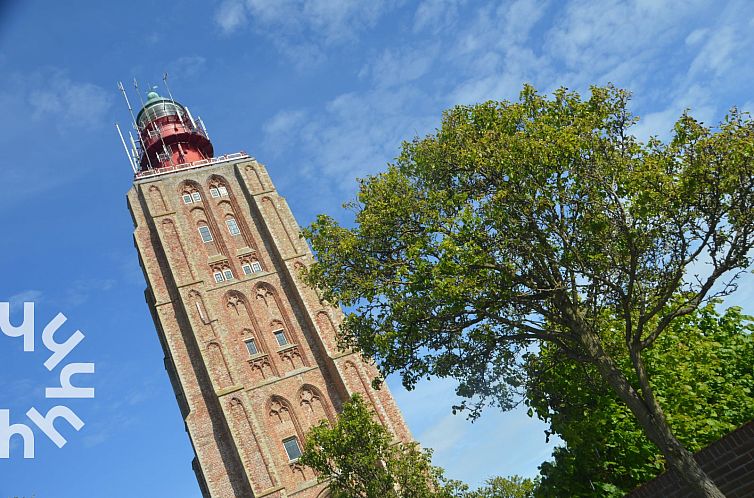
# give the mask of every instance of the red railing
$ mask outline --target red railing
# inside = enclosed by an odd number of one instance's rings
[[[135,175],[135,179],[140,179],[172,173],[178,171],[182,171],[225,162],[241,159],[250,158],[248,154],[242,151],[242,152],[233,153],[187,163],[153,169],[149,169],[137,172]]]

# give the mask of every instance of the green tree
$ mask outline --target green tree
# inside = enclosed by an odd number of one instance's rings
[[[538,485],[538,481],[515,475],[507,478],[503,477],[495,477],[487,480],[486,484],[478,489],[465,495],[466,498],[533,498]]]
[[[671,324],[711,298],[732,291],[732,281],[750,265],[754,236],[754,126],[748,116],[733,110],[714,131],[685,114],[677,121],[672,139],[667,143],[654,138],[643,144],[629,133],[635,118],[627,111],[628,93],[614,88],[593,87],[589,100],[561,88],[551,99],[526,86],[517,102],[493,102],[453,108],[444,114],[441,128],[434,134],[405,143],[400,157],[384,173],[361,180],[358,200],[349,205],[355,212],[356,227],[349,229],[323,215],[305,232],[320,260],[307,271],[308,281],[322,290],[325,300],[353,308],[341,327],[343,343],[375,358],[383,374],[399,371],[407,388],[429,375],[459,379],[458,393],[475,416],[488,400],[505,409],[516,403],[527,374],[522,367],[522,354],[537,343],[555,343],[571,361],[591,364],[629,409],[649,439],[660,448],[668,464],[701,496],[720,497],[720,492],[673,433],[649,379],[644,355]],[[606,323],[617,323],[623,340],[618,351],[605,345]],[[630,358],[632,370],[627,374],[618,364],[621,351]]]
[[[431,465],[431,451],[427,449],[421,450],[416,443],[397,442],[386,428],[374,419],[371,411],[359,396],[355,395],[351,401],[346,403],[336,423],[332,426],[326,421],[310,430],[300,462],[316,471],[321,482],[327,482],[332,498],[447,498],[460,495],[464,487],[460,483],[444,480],[442,469]]]
[[[547,344],[538,355],[533,355],[529,364],[530,380],[526,401],[539,417],[550,424],[550,432],[559,435],[567,445],[554,450],[554,461],[541,465],[542,481],[539,489],[541,496],[623,496],[638,485],[654,477],[664,469],[664,458],[655,445],[648,440],[628,409],[605,383],[593,366],[560,361],[561,351]],[[720,315],[711,304],[693,313],[674,321],[644,356],[654,393],[665,409],[668,422],[677,438],[692,452],[698,451],[754,417],[754,339],[751,334],[754,329],[749,317],[742,315],[739,308],[730,308]],[[617,360],[623,372],[630,373],[632,364],[626,354]],[[623,339],[616,333],[612,340],[618,344]]]
[[[396,441],[388,430],[375,419],[368,406],[358,394],[345,404],[334,426],[325,421],[311,429],[307,435],[305,448],[299,462],[317,471],[319,482],[327,482],[332,498],[531,498],[537,482],[519,476],[490,478],[485,485],[472,492],[464,482],[445,478],[443,469],[431,464],[431,449],[420,449],[416,442],[405,443]]]

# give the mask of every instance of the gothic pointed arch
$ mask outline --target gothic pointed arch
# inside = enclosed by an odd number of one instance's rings
[[[238,244],[237,249],[241,246],[251,248],[254,252],[258,252],[258,246],[253,236],[237,198],[230,184],[225,177],[215,174],[209,176],[206,182],[208,190],[212,198],[217,199],[216,208],[219,215],[226,224],[229,219],[233,221],[235,228],[244,244]]]
[[[274,485],[275,481],[270,470],[270,466],[259,443],[259,439],[254,430],[247,411],[241,399],[237,397],[232,397],[228,404],[237,429],[244,441],[248,441],[253,447],[249,448],[244,444],[244,456],[251,463],[250,467],[252,471],[252,478],[259,489],[268,489]]]
[[[297,399],[303,415],[308,421],[309,428],[323,420],[327,420],[331,423],[335,422],[334,411],[327,401],[327,397],[323,395],[321,390],[312,384],[306,383],[301,386],[297,393]]]
[[[225,319],[230,329],[238,332],[244,337],[253,339],[260,354],[252,358],[248,358],[248,351],[244,351],[246,345],[241,343],[244,339],[239,342],[240,355],[248,361],[252,381],[257,382],[264,380],[270,377],[280,375],[280,360],[272,354],[275,350],[272,341],[264,327],[261,327],[257,316],[246,295],[240,291],[233,289],[223,294],[221,301],[226,312]]]
[[[259,316],[260,322],[264,321],[265,325],[263,331],[269,335],[277,332],[273,327],[278,326],[282,328],[290,344],[285,353],[281,352],[281,359],[290,363],[292,369],[298,368],[297,359],[300,359],[300,366],[311,366],[302,346],[303,345],[301,334],[294,326],[288,312],[283,305],[279,294],[274,286],[262,280],[253,286],[254,308]]]
[[[345,375],[347,384],[350,388],[351,392],[355,392],[361,394],[372,404],[381,423],[387,427],[386,420],[382,412],[379,408],[378,401],[374,395],[374,391],[371,386],[369,381],[364,374],[361,368],[353,360],[347,360],[344,364]]]
[[[233,382],[233,378],[228,366],[225,356],[219,343],[214,340],[207,345],[207,352],[209,359],[209,367],[213,374],[213,377],[219,388],[222,389],[229,387]]]

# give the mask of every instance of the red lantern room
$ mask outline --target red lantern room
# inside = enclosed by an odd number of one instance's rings
[[[141,156],[139,160],[139,172],[175,166],[213,157],[213,148],[203,124],[200,119],[198,127],[188,109],[170,98],[164,98],[153,91],[148,93],[146,102],[136,118],[136,127],[141,139]]]

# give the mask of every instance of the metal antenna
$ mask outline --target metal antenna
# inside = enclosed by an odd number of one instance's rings
[[[170,161],[171,166],[175,166],[175,165],[172,159],[172,154],[168,152],[168,148],[167,148],[161,133],[160,126],[153,125],[159,137],[163,147],[164,154],[168,155],[168,158]],[[134,86],[136,90],[142,104],[142,110],[144,107],[144,102],[140,92],[136,78],[134,78]]]
[[[179,121],[184,129],[187,128],[183,118],[183,113],[179,107],[176,103],[173,97],[167,81],[168,77],[168,73],[166,71],[163,76],[163,81],[169,97],[174,109],[178,116]],[[181,147],[179,143],[177,146],[181,161],[185,161],[185,156]]]
[[[133,112],[133,110],[128,99],[127,94],[123,85],[119,80],[118,84],[118,88],[122,93],[126,103],[129,111],[132,118],[132,123],[134,128],[138,130],[138,129],[135,116]]]
[[[138,83],[136,78],[134,76],[133,84],[142,105],[142,108],[144,108],[144,101],[139,89]]]
[[[168,84],[168,74],[169,73],[165,72],[163,77],[163,81],[166,88],[168,92],[169,97],[172,104],[177,107]],[[185,127],[185,124],[183,120],[182,113],[178,112],[179,121],[181,122],[181,125]]]
[[[137,173],[137,169],[133,161],[131,154],[130,154],[122,133],[118,124],[114,123],[119,135],[131,167],[135,175]]]
[[[123,85],[119,80],[118,87],[122,93],[126,103],[129,111],[132,118],[132,124],[135,130],[139,133],[137,122],[132,108],[128,99],[127,94]],[[147,160],[150,169],[154,169],[153,168],[151,161],[146,151],[144,151],[147,158]],[[139,140],[141,141],[141,137]]]

